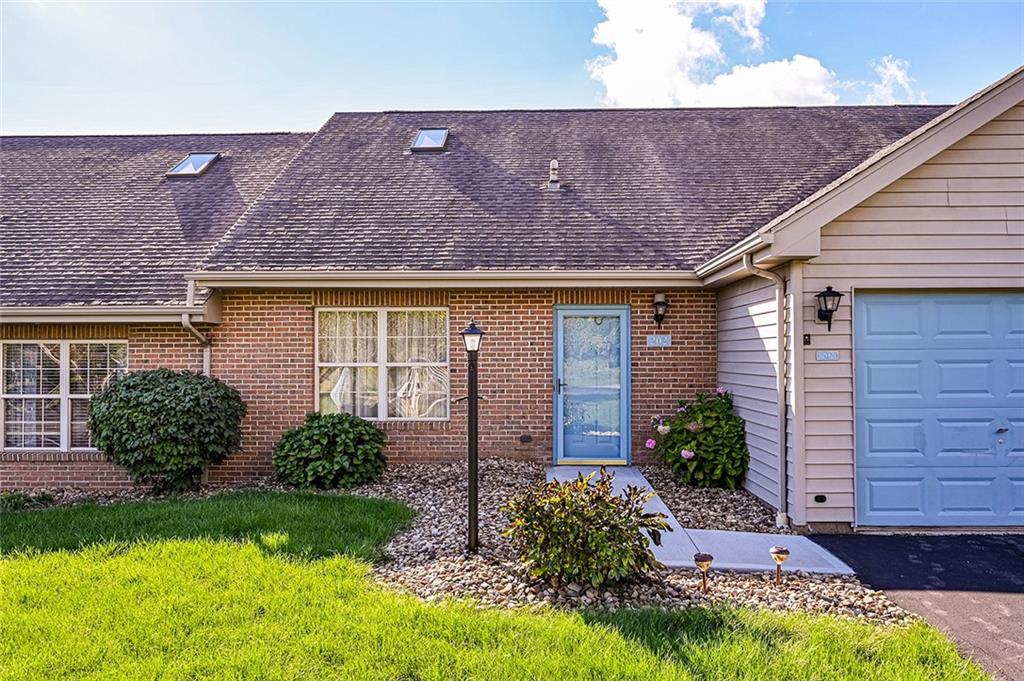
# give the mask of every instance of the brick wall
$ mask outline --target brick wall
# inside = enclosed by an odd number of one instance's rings
[[[202,369],[202,350],[180,325],[170,324],[131,325],[127,324],[2,324],[0,328],[0,340],[126,340],[129,344],[129,369],[138,369],[162,366],[180,370],[186,369],[198,371]],[[62,452],[2,451],[0,455],[0,489],[27,489],[47,487],[70,487],[99,490],[126,488],[134,485],[125,470],[108,462],[101,453],[84,451]]]
[[[552,448],[553,321],[555,304],[632,305],[633,458],[643,461],[651,416],[673,410],[678,400],[716,387],[716,318],[714,293],[695,290],[665,290],[671,306],[661,331],[653,324],[651,302],[655,290],[599,289],[595,290],[525,289],[521,290],[390,290],[247,291],[223,292],[221,324],[212,328],[212,374],[241,391],[248,406],[241,451],[208,472],[210,481],[246,480],[272,473],[272,447],[284,431],[299,424],[315,403],[314,310],[316,306],[362,307],[432,306],[449,308],[452,396],[464,394],[466,379],[465,356],[457,333],[473,317],[488,332],[480,359],[480,393],[488,398],[480,407],[481,456],[500,456],[550,461]],[[5,338],[128,338],[130,368],[165,366],[198,370],[202,364],[202,349],[177,325],[42,326],[4,325]],[[383,424],[389,438],[387,453],[394,462],[431,462],[465,457],[465,403],[450,406],[450,421],[425,423],[395,422]],[[78,461],[51,454],[26,462],[7,452],[0,461],[0,487],[35,486],[57,477],[55,466],[63,466],[59,483],[80,486],[117,486],[128,478],[112,479],[113,472],[122,474],[97,456]],[[647,348],[646,335],[654,333],[673,334],[672,348]]]
[[[651,315],[652,290],[520,290],[310,291],[264,291],[226,292],[223,297],[223,322],[216,330],[212,367],[215,375],[241,390],[250,410],[244,425],[243,451],[209,472],[212,481],[271,473],[271,448],[285,430],[300,423],[306,412],[314,408],[316,384],[313,343],[313,309],[318,306],[356,307],[437,306],[449,308],[452,396],[463,395],[466,378],[465,356],[458,333],[472,317],[488,332],[480,359],[480,392],[488,398],[481,404],[480,454],[550,461],[552,445],[553,310],[556,304],[631,305],[633,309],[633,450],[636,458],[643,461],[651,416],[673,410],[678,399],[692,397],[696,392],[716,387],[715,294],[692,290],[667,291],[671,306],[661,332],[674,335],[671,348],[647,348],[646,335],[657,332]],[[427,462],[459,459],[465,455],[465,404],[451,405],[450,421],[425,423],[393,422],[382,424],[389,437],[387,454],[395,462]]]

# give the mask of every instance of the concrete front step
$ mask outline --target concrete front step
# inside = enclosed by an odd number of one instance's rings
[[[713,570],[751,571],[774,570],[774,563],[768,552],[773,545],[785,545],[790,551],[790,557],[783,568],[788,571],[801,571],[825,574],[855,574],[852,569],[824,548],[802,536],[713,530],[690,529],[682,527],[659,496],[653,496],[647,504],[648,511],[665,513],[668,517],[668,522],[673,531],[662,533],[662,545],[653,547],[654,554],[666,567],[694,569],[693,557],[695,553],[704,552],[714,556]],[[614,475],[613,488],[620,493],[627,485],[653,490],[652,486],[637,468],[631,467],[607,467],[607,471]],[[580,466],[560,465],[547,468],[547,480],[567,481],[574,479],[580,474],[587,475],[600,469],[595,466]]]

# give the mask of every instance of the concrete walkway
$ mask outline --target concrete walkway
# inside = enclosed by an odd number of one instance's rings
[[[699,552],[710,553],[714,558],[714,570],[753,571],[774,570],[774,563],[769,554],[769,548],[775,545],[787,546],[791,554],[783,569],[790,571],[802,571],[826,574],[855,574],[852,569],[827,550],[802,536],[682,528],[671,512],[659,497],[655,496],[647,504],[648,511],[658,511],[667,515],[672,532],[662,533],[662,547],[654,546],[653,550],[659,561],[671,568],[694,568],[693,555]],[[609,467],[607,472],[615,474],[613,485],[617,492],[630,485],[647,489],[654,489],[639,470],[631,467]],[[594,466],[575,466],[561,465],[548,468],[547,479],[565,481],[575,479],[579,473],[586,475],[599,469]]]

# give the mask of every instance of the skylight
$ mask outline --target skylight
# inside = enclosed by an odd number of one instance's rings
[[[213,162],[218,158],[220,154],[215,152],[194,152],[187,155],[188,156],[167,172],[167,176],[176,176],[180,177],[195,176],[199,175],[206,171]]]
[[[447,128],[421,128],[418,133],[412,146],[412,150],[417,151],[437,151],[444,150],[449,132]]]

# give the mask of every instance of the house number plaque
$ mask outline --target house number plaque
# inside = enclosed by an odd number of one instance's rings
[[[668,347],[672,346],[672,336],[668,334],[647,335],[647,347]]]

